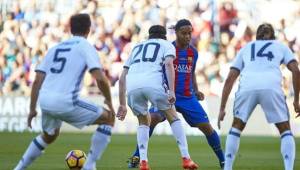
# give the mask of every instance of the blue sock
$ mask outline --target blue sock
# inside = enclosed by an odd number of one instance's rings
[[[220,139],[217,133],[216,132],[215,130],[211,135],[207,136],[206,137],[209,144],[215,153],[218,158],[220,163],[224,162],[225,161],[223,152],[221,147],[220,140]]]
[[[133,155],[134,156],[135,156],[139,157],[139,149],[137,144],[135,152]],[[151,137],[155,127],[150,127],[149,133],[149,137]]]

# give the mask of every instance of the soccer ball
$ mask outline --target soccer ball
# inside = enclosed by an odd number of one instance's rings
[[[67,155],[65,159],[66,163],[70,170],[80,170],[83,166],[86,160],[86,155],[83,151],[79,150],[71,150]]]

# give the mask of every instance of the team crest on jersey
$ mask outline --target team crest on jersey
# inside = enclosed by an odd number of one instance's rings
[[[188,56],[187,60],[190,62],[194,61],[193,60],[193,57],[192,56]]]

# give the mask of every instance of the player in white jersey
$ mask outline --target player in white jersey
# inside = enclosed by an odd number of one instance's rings
[[[137,138],[140,155],[140,170],[149,170],[147,152],[149,137],[150,116],[148,110],[148,101],[155,107],[164,112],[165,115],[170,124],[174,136],[178,144],[184,164],[183,167],[186,169],[197,169],[198,165],[194,163],[191,159],[188,151],[188,147],[185,134],[181,123],[173,106],[175,101],[174,84],[174,80],[175,74],[173,64],[173,60],[175,57],[175,49],[171,42],[166,41],[166,31],[164,27],[159,25],[154,25],[149,30],[149,39],[137,44],[133,49],[130,56],[125,65],[119,83],[119,95],[120,105],[117,116],[120,120],[124,120],[127,112],[126,107],[125,91],[127,90],[128,105],[137,117],[139,122],[139,124],[137,131]],[[166,88],[164,88],[163,74],[162,70],[164,64],[169,87],[169,94]]]
[[[87,160],[84,165],[83,169],[88,170],[96,169],[96,160],[100,158],[106,147],[110,141],[111,129],[114,124],[114,111],[112,103],[109,84],[107,79],[101,69],[98,56],[95,49],[86,39],[90,31],[91,21],[88,14],[78,14],[72,16],[70,20],[71,30],[73,37],[68,40],[61,43],[50,49],[41,63],[36,70],[36,77],[32,87],[30,109],[30,113],[28,117],[28,126],[31,127],[31,121],[37,115],[36,106],[38,97],[42,113],[42,127],[43,133],[35,138],[28,147],[22,158],[14,170],[21,170],[25,169],[37,158],[41,155],[43,150],[50,144],[53,143],[59,134],[60,128],[63,121],[68,123],[78,128],[81,128],[86,125],[98,124],[99,126],[92,137],[90,151]],[[99,107],[92,103],[82,100],[77,96],[81,88],[81,81],[87,68],[96,81],[98,86],[105,98],[105,102],[109,108]]]
[[[266,118],[269,123],[274,123],[278,129],[281,136],[281,151],[284,162],[285,170],[293,170],[295,155],[295,142],[290,128],[289,119],[289,113],[282,88],[281,89],[282,75],[280,69],[280,64],[285,64],[292,73],[294,92],[294,111],[300,116],[299,96],[300,82],[300,74],[297,62],[289,48],[275,40],[274,29],[270,24],[263,24],[258,27],[255,41],[249,43],[239,51],[234,61],[224,86],[223,90],[218,123],[220,129],[220,121],[224,120],[226,102],[236,79],[241,73],[239,88],[235,95],[234,108],[233,107],[234,117],[232,127],[227,137],[225,153],[225,170],[231,170],[233,165],[234,159],[239,147],[240,139],[240,135],[256,105],[260,104],[265,114]]]

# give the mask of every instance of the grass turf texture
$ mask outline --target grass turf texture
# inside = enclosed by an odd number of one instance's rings
[[[245,136],[241,138],[240,149],[235,164],[234,169],[239,170],[284,170],[280,152],[280,139],[276,137],[249,137]],[[80,133],[62,133],[54,144],[51,145],[46,149],[46,153],[32,164],[27,170],[68,170],[64,160],[67,153],[73,149],[80,149],[88,153],[90,142],[90,138],[92,134]],[[153,136],[150,141],[149,146],[149,159],[152,170],[181,170],[181,161],[176,144],[172,136]],[[126,161],[133,151],[136,143],[136,135],[113,135],[112,141],[101,160],[97,162],[97,168],[103,170],[122,170],[127,169],[127,165]],[[12,133],[0,132],[0,170],[11,170],[15,166],[30,142],[38,134],[28,133]],[[207,143],[205,137],[188,137],[189,149],[193,160],[199,164],[201,170],[219,170],[217,159]],[[295,170],[300,169],[300,139],[296,137],[296,153]],[[225,136],[222,139],[223,147],[225,142]]]

